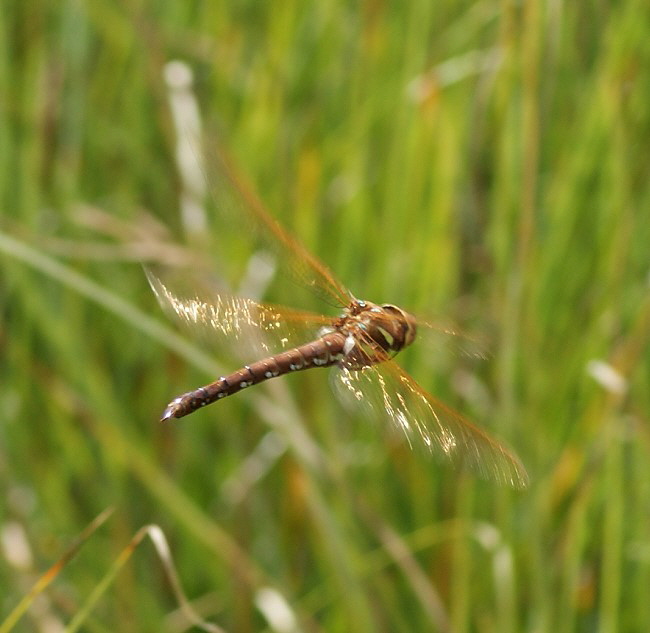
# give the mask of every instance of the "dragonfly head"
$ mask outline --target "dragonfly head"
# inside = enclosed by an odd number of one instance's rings
[[[398,352],[411,344],[415,339],[417,332],[417,323],[414,316],[392,304],[388,303],[381,306],[380,310],[389,317],[384,325],[383,329],[390,330],[392,337],[390,348],[393,352]]]
[[[409,346],[415,339],[417,332],[417,323],[415,317],[401,308],[391,304],[384,304],[380,308],[393,317],[399,323],[402,336],[397,338],[401,338],[401,344],[399,349]]]

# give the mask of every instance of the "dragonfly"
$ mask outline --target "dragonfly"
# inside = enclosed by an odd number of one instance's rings
[[[279,376],[315,368],[334,368],[333,385],[344,399],[358,402],[372,417],[403,435],[411,448],[420,447],[440,461],[471,470],[483,478],[520,489],[528,485],[528,476],[520,460],[500,442],[428,392],[394,361],[395,355],[415,342],[419,331],[438,327],[393,304],[380,304],[356,298],[334,275],[329,268],[276,221],[250,186],[241,179],[229,160],[219,154],[217,206],[230,209],[230,215],[224,215],[224,227],[236,216],[277,255],[278,260],[289,274],[340,311],[336,317],[266,303],[228,292],[188,286],[187,279],[178,284],[179,276],[166,275],[153,268],[145,268],[149,284],[164,310],[189,327],[230,342],[241,342],[260,357],[210,383],[179,395],[168,404],[161,417],[162,421],[181,418],[212,403]],[[456,338],[457,332],[442,329],[438,335]]]

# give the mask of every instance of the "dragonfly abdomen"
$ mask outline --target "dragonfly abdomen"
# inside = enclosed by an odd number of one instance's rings
[[[278,376],[315,367],[327,367],[338,363],[343,358],[346,335],[339,331],[333,331],[309,343],[255,362],[242,368],[207,385],[181,395],[168,404],[161,418],[161,422],[171,418],[180,418],[202,407],[247,388]]]

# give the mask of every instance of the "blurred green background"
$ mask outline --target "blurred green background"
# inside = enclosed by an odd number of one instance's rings
[[[88,0],[56,2],[5,2],[0,17],[0,494],[0,622],[97,513],[114,505],[114,513],[13,630],[33,631],[71,621],[140,527],[155,522],[167,536],[184,590],[200,612],[229,631],[639,632],[650,629],[650,352],[650,106],[650,5],[646,2],[363,2],[172,2]],[[213,257],[211,236],[229,237],[212,215],[204,235],[190,235],[179,209],[183,186],[175,156],[176,136],[163,69],[172,60],[183,60],[192,70],[207,154],[217,134],[276,217],[332,268],[358,296],[449,319],[489,339],[490,358],[475,364],[456,354],[405,353],[399,360],[422,385],[512,447],[528,468],[532,484],[520,493],[442,466],[392,441],[379,419],[373,425],[345,410],[332,395],[326,370],[276,380],[169,425],[156,422],[167,401],[241,363],[229,348],[210,353],[167,321],[149,289],[139,261],[174,249]],[[85,631],[179,631],[188,627],[153,548],[145,540],[81,625]],[[172,229],[175,243],[146,228],[146,213]],[[265,299],[291,302],[293,287],[276,283]],[[284,621],[272,597],[289,609]]]

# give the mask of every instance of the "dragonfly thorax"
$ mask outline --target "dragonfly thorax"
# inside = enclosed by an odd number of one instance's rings
[[[353,368],[363,367],[378,363],[388,359],[413,342],[417,329],[415,318],[407,312],[396,306],[390,304],[380,305],[364,301],[357,300],[347,307],[343,316],[337,324],[336,329],[346,335],[343,364]]]

